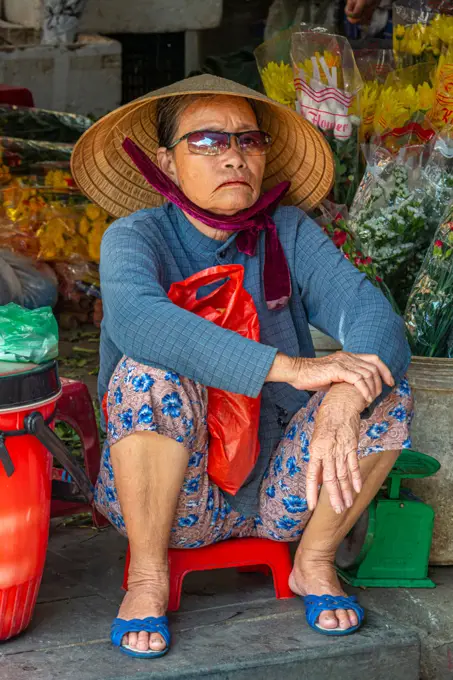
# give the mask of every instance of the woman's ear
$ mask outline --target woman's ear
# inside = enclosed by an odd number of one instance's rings
[[[157,163],[159,167],[174,183],[178,185],[178,180],[174,158],[172,151],[164,147],[159,147],[157,151]]]

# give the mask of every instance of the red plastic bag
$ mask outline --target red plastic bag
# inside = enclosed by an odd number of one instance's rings
[[[253,398],[209,387],[208,392],[208,428],[210,436],[208,463],[208,473],[213,482],[229,493],[236,494],[249,475],[256,463],[259,453],[258,433],[261,397]],[[243,287],[244,269],[239,265],[225,265],[207,269],[171,286],[168,296],[174,304],[198,315],[224,328],[234,331],[247,338],[259,341],[259,320],[253,299]],[[227,278],[225,283],[201,299],[197,299],[198,290],[206,285],[223,282]]]

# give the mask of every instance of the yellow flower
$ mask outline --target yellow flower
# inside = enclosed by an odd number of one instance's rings
[[[91,260],[99,263],[100,255],[100,248],[102,237],[108,225],[103,221],[98,220],[94,225],[88,237],[88,254]]]
[[[411,111],[410,106],[401,96],[401,92],[392,87],[388,87],[382,89],[376,111],[374,122],[374,126],[378,133],[381,134],[389,130],[403,126],[411,118]]]
[[[405,27],[402,25],[398,25],[396,28],[394,35],[397,40],[401,40],[405,35]]]
[[[41,226],[36,233],[40,245],[39,256],[40,259],[50,260],[55,259],[62,254],[65,248],[65,237],[64,239],[65,226],[64,221],[59,218],[53,218]]]
[[[65,172],[62,170],[51,170],[46,174],[45,181],[45,185],[53,188],[59,190],[68,190],[68,183],[71,179],[71,176],[69,172]]]
[[[278,64],[275,62],[269,62],[266,67],[262,69],[261,74],[262,81],[267,95],[272,99],[278,102],[295,108],[296,94],[293,79],[293,74],[291,66],[282,62]],[[96,219],[95,217],[89,219]]]
[[[421,54],[425,47],[425,45],[421,38],[413,38],[408,41],[408,50],[412,55],[417,56]]]
[[[326,64],[329,69],[336,67],[337,69],[337,77],[341,79],[341,57],[326,50],[324,53],[315,52],[313,56],[317,59],[319,74],[321,82],[327,85],[328,81],[320,62],[320,58],[324,57]],[[306,79],[309,80],[313,77],[313,63],[311,58],[297,64],[298,68],[304,71]],[[342,84],[338,81],[337,86],[341,89]]]
[[[85,209],[85,212],[88,218],[92,221],[93,221],[99,218],[101,214],[101,208],[93,204],[89,204]]]
[[[79,232],[82,236],[86,236],[89,232],[91,227],[89,222],[87,218],[83,216],[80,221],[79,226]]]
[[[418,102],[418,109],[422,111],[427,111],[431,109],[433,105],[434,99],[434,89],[426,82],[422,83],[424,84],[418,86],[417,90]]]
[[[338,67],[337,68],[341,66],[341,59],[339,55],[336,55],[328,51],[325,51],[323,55],[327,65],[329,68],[336,67]]]
[[[360,95],[360,102],[362,114],[361,131],[361,140],[364,141],[370,136],[373,130],[373,126],[374,116],[382,87],[383,86],[376,81],[369,81],[364,83],[363,89]]]
[[[436,38],[447,45],[453,41],[453,16],[437,14],[434,18],[431,24],[431,27],[433,38]]]

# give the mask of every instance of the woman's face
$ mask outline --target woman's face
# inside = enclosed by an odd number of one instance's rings
[[[245,155],[240,149],[235,138],[231,138],[231,145],[223,154],[207,156],[191,153],[185,139],[170,150],[162,148],[158,150],[158,162],[161,168],[179,187],[190,200],[200,207],[215,213],[230,215],[253,205],[259,197],[266,161],[265,155]],[[201,130],[240,132],[258,129],[256,117],[248,102],[244,98],[220,95],[207,99],[201,98],[192,102],[181,114],[175,140],[190,132]]]

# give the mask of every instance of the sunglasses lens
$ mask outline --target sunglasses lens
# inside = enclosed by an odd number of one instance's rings
[[[222,153],[228,148],[229,144],[228,135],[222,132],[204,131],[199,131],[189,135],[187,139],[189,149],[192,153],[206,155],[214,155]]]
[[[252,155],[264,155],[270,147],[272,142],[271,137],[266,133],[259,131],[251,131],[239,135],[239,145],[243,152]]]

